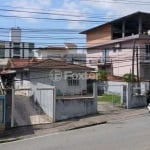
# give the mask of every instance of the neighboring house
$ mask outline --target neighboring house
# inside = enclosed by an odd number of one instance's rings
[[[65,43],[65,45],[63,46],[51,46],[40,48],[34,51],[34,55],[36,58],[45,59],[49,58],[51,59],[64,60],[69,63],[78,64],[80,64],[85,65],[86,59],[86,54],[84,53],[78,52],[78,49],[76,45],[72,43]]]
[[[137,66],[139,73],[139,77],[148,80],[150,79],[150,13],[138,12],[126,16],[115,20],[114,20],[93,28],[89,29],[85,31],[81,32],[81,34],[86,34],[87,44],[87,65],[91,67],[97,69],[95,70],[103,69],[107,70],[111,75],[119,76],[123,76],[125,73],[129,73],[132,71],[133,59],[133,50],[134,48],[135,56],[134,54],[135,59],[134,64],[134,74],[137,75]]]
[[[29,88],[31,83],[30,82],[29,70],[28,66],[33,65],[31,64],[35,64],[42,61],[37,59],[31,58],[33,59],[23,58],[19,58],[21,59],[15,58],[10,58],[12,59],[8,59],[7,63],[4,68],[7,69],[16,70],[15,84],[15,88],[17,89],[24,88]]]
[[[34,43],[22,42],[21,39],[21,29],[17,27],[18,28],[11,28],[10,35],[10,41],[0,41],[0,58],[26,58],[33,57]]]

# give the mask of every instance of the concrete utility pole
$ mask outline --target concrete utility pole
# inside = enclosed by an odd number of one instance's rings
[[[137,71],[137,93],[140,94],[141,93],[140,86],[139,72],[139,64],[138,51],[138,47],[136,47],[136,57]]]
[[[137,82],[139,82],[139,69],[138,56],[138,47],[136,47],[136,58],[137,70]]]
[[[131,95],[133,95],[133,89],[134,75],[134,68],[135,54],[135,40],[133,40],[133,47],[132,60],[132,70],[131,74],[132,72],[131,77]]]
[[[132,60],[132,77],[131,75],[132,79],[132,84],[134,81],[134,67],[135,55],[135,39],[133,42],[133,47]]]

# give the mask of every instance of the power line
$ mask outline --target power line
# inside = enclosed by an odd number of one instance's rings
[[[111,4],[115,3],[116,5],[116,3],[123,4],[127,4],[140,5],[149,5],[150,3],[150,2],[145,2],[133,1],[125,0],[127,1],[117,0],[113,1],[105,0],[106,1],[98,0],[82,0],[80,1],[90,2],[103,3],[111,3]]]

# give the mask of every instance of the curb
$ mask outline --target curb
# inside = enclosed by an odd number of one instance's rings
[[[96,122],[95,124],[95,122],[82,125],[71,127],[65,130],[66,131],[79,129],[89,127],[98,125],[102,124],[106,124],[107,122],[108,121],[103,121],[101,122]]]
[[[18,137],[17,138],[13,138],[0,140],[0,143],[4,143],[16,141],[23,139]]]

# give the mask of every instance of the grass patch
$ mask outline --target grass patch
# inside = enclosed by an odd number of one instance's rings
[[[115,104],[120,104],[121,100],[121,96],[113,94],[103,94],[102,96],[98,96],[98,101],[109,102],[111,102]]]

